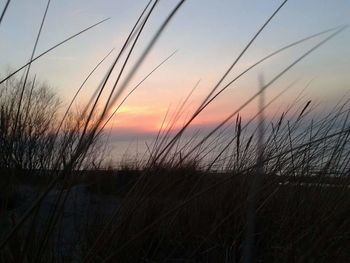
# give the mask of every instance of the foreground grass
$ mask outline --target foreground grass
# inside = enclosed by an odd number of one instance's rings
[[[259,60],[230,80],[228,76],[245,53],[287,1],[283,1],[272,15],[267,19],[188,119],[182,119],[190,94],[181,105],[168,126],[159,132],[143,163],[139,165],[124,165],[123,169],[95,171],[104,157],[96,143],[104,128],[132,92],[172,55],[167,58],[154,69],[122,99],[122,95],[132,78],[171,20],[185,1],[177,2],[146,45],[145,49],[131,66],[129,59],[141,38],[144,27],[159,2],[150,0],[141,13],[118,54],[83,110],[75,117],[71,115],[71,106],[89,78],[110,53],[95,66],[79,88],[61,119],[56,114],[59,102],[54,95],[39,87],[35,79],[30,77],[31,63],[72,39],[107,20],[99,22],[71,36],[38,55],[36,49],[50,4],[48,0],[29,62],[0,79],[0,167],[1,171],[0,222],[0,262],[240,262],[246,259],[245,249],[252,240],[252,250],[248,251],[256,262],[348,262],[350,249],[349,190],[350,152],[349,143],[350,127],[349,123],[350,109],[348,101],[340,103],[320,118],[310,115],[311,101],[301,105],[296,100],[277,118],[272,118],[266,125],[263,115],[264,110],[292,86],[291,85],[265,104],[261,103],[257,114],[244,124],[239,113],[255,99],[264,95],[264,91],[310,54],[346,28],[341,26],[311,35],[283,47]],[[223,92],[254,67],[283,51],[316,37],[320,37],[319,41],[266,83],[262,83],[259,91],[240,105],[207,134],[196,140],[196,134],[186,141],[184,135],[195,118]],[[185,124],[172,134],[172,128],[178,121]],[[258,116],[258,121],[252,132],[246,131]],[[14,76],[25,69],[24,78],[16,80]],[[8,3],[1,16],[0,24],[5,14]],[[125,66],[130,66],[130,72],[124,72]],[[24,198],[18,200],[18,195],[27,194]]]
[[[190,169],[169,169],[164,167],[144,177],[145,171],[121,171],[87,172],[71,184],[76,186],[87,185],[88,195],[96,195],[105,203],[111,195],[117,197],[114,202],[121,203],[116,210],[117,216],[110,215],[114,211],[103,212],[90,204],[89,213],[91,220],[81,219],[83,215],[70,211],[78,222],[83,222],[83,236],[78,237],[79,243],[70,255],[58,256],[63,248],[55,247],[56,234],[52,234],[50,243],[42,253],[41,263],[51,254],[50,261],[65,262],[80,258],[80,261],[90,252],[86,262],[100,262],[103,258],[110,262],[138,262],[142,261],[165,262],[241,262],[245,238],[249,192],[254,177],[250,174],[241,175],[228,173],[206,172]],[[350,221],[348,216],[350,207],[350,182],[348,178],[334,178],[325,176],[305,177],[288,177],[266,174],[263,179],[257,204],[256,258],[264,262],[347,262],[349,257],[350,239]],[[15,261],[19,248],[25,244],[26,230],[19,233],[3,255],[4,262]],[[40,245],[33,246],[23,258],[31,262]],[[31,233],[31,237],[39,242],[42,232]],[[205,194],[190,198],[193,194],[205,191]],[[212,186],[223,180],[226,182],[213,188]],[[42,184],[32,178],[38,188]],[[70,206],[72,200],[68,200],[66,206]],[[62,218],[67,217],[61,212]],[[71,228],[67,225],[62,228]]]

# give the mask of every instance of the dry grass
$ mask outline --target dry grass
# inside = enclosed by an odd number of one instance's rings
[[[109,69],[87,104],[79,113],[72,113],[70,108],[88,79],[112,51],[95,66],[79,88],[61,119],[57,114],[59,99],[30,75],[31,63],[65,43],[105,21],[97,23],[71,36],[39,55],[35,54],[49,6],[49,1],[28,63],[1,78],[0,83],[0,169],[1,173],[0,242],[0,262],[67,262],[76,260],[83,262],[240,262],[247,259],[246,253],[257,262],[347,262],[350,257],[350,235],[349,126],[349,101],[339,102],[330,112],[318,118],[312,115],[312,103],[308,101],[301,105],[297,100],[279,116],[264,125],[263,111],[295,83],[290,85],[274,98],[260,105],[260,111],[250,120],[244,123],[238,113],[255,99],[263,97],[264,91],[309,55],[346,28],[338,27],[308,36],[283,47],[261,59],[229,81],[228,76],[240,59],[287,2],[283,2],[258,30],[187,121],[181,119],[191,92],[181,105],[168,126],[161,129],[144,162],[123,163],[118,170],[101,170],[104,148],[98,144],[103,129],[115,114],[115,102],[120,100],[119,108],[143,81],[175,53],[166,58],[122,99],[122,93],[163,32],[185,1],[179,1],[154,33],[134,65],[129,65],[136,45],[142,40],[143,30],[158,4],[158,0],[150,0],[141,13]],[[184,135],[196,117],[221,94],[247,72],[275,55],[316,37],[323,38],[266,83],[262,83],[260,91],[239,106],[207,134],[198,139],[195,134],[188,141]],[[93,204],[88,207],[89,217],[79,224],[80,233],[72,253],[64,256],[60,247],[65,231],[73,226],[64,224],[65,207],[72,203],[70,192],[82,185],[87,185],[88,196],[97,196],[103,200],[113,200],[117,205],[105,216]],[[12,204],[17,187],[31,184],[37,189],[34,199],[19,218],[13,213]],[[53,192],[53,201],[48,212],[42,217],[41,207]],[[174,135],[172,127],[179,119],[185,123]],[[261,120],[252,132],[248,131],[258,116]],[[10,2],[8,0],[0,19],[2,27],[4,17]],[[24,79],[16,79],[16,73],[25,70]],[[252,240],[252,250],[243,251]],[[112,86],[111,92],[107,93],[107,84]],[[112,79],[112,73],[117,73],[116,81]],[[77,234],[79,230],[73,229],[71,235]],[[81,220],[82,216],[76,215],[74,219]],[[102,102],[104,95],[108,100]]]

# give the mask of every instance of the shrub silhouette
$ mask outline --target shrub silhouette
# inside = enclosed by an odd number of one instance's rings
[[[47,84],[38,82],[33,78],[26,82],[21,105],[17,121],[16,118],[20,96],[20,91],[23,86],[23,80],[12,78],[3,83],[0,87],[0,146],[2,150],[0,152],[0,168],[39,169],[47,169],[53,156],[53,152],[49,146],[54,142],[54,137],[57,120],[57,114],[61,103],[58,97],[50,88]]]

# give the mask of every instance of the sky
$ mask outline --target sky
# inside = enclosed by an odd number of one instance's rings
[[[114,132],[122,135],[155,133],[159,128],[167,112],[171,116],[197,83],[199,83],[186,105],[180,123],[194,110],[217,82],[261,26],[282,2],[275,0],[260,1],[256,0],[187,0],[161,36],[132,79],[123,95],[131,89],[164,59],[177,50],[176,54],[148,78],[122,106],[111,123]],[[86,84],[74,107],[81,108],[87,102],[116,56],[137,18],[148,1],[143,0],[52,0],[48,12],[36,53],[39,54],[69,36],[105,18],[110,19],[44,56],[33,64],[30,73],[48,84],[63,99],[63,105],[67,105],[85,78],[101,59],[114,47],[115,50],[98,69]],[[321,105],[320,112],[346,96],[350,86],[350,28],[335,37],[302,61],[270,87],[266,92],[266,101],[295,81],[295,85],[275,103],[268,108],[267,115],[272,115],[291,104],[305,86],[309,83],[300,103],[310,100]],[[243,70],[266,55],[288,44],[307,36],[335,26],[350,24],[350,0],[290,0],[286,4],[246,52],[223,83],[227,83]],[[47,0],[12,0],[0,28],[0,75],[17,68],[29,60]],[[216,99],[194,122],[193,126],[210,127],[226,117],[254,94],[258,89],[260,75],[267,82],[310,48],[323,38],[319,37],[289,50],[267,61],[244,76]],[[135,62],[162,22],[176,4],[176,0],[161,0],[156,8],[144,30],[127,67],[126,72],[130,70]],[[255,114],[257,107],[255,100],[240,113],[247,119]],[[5,4],[5,0],[0,0],[0,11]]]

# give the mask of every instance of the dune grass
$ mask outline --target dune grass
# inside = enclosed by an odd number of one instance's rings
[[[36,48],[47,16],[50,12],[48,3],[28,62],[0,79],[0,142],[1,198],[0,217],[1,221],[0,258],[2,262],[176,262],[347,262],[350,257],[350,229],[349,132],[349,101],[340,101],[330,112],[317,118],[313,114],[311,101],[300,103],[298,99],[279,116],[268,120],[263,117],[263,112],[297,82],[292,83],[269,101],[262,101],[257,114],[248,121],[243,121],[239,113],[254,100],[263,97],[264,91],[310,54],[344,30],[346,26],[341,26],[310,35],[287,45],[264,57],[229,80],[228,75],[287,2],[283,2],[257,31],[188,119],[182,118],[193,89],[179,107],[167,126],[163,126],[142,162],[124,163],[117,169],[103,169],[103,148],[99,143],[105,127],[128,97],[152,74],[176,53],[169,55],[147,74],[126,96],[122,96],[130,81],[168,25],[186,1],[179,1],[163,21],[129,71],[125,71],[137,46],[142,40],[143,32],[159,1],[150,0],[142,11],[101,82],[80,113],[73,112],[71,106],[89,78],[113,51],[113,49],[95,65],[82,83],[62,116],[56,113],[61,105],[58,97],[31,75],[31,64],[46,54],[105,21],[101,21],[71,36],[36,56]],[[204,136],[198,137],[196,133],[189,139],[185,135],[193,121],[215,100],[250,70],[289,48],[302,44],[317,37],[322,39],[261,86],[260,90],[240,105]],[[80,185],[87,185],[89,194],[106,200],[110,198],[118,203],[108,215],[103,215],[92,205],[88,208],[90,217],[80,224],[83,234],[78,236],[78,240],[69,255],[63,255],[61,244],[66,230],[72,226],[64,225],[65,207],[71,203],[71,192]],[[33,184],[37,193],[24,212],[18,217],[12,211],[11,201],[19,186]],[[53,201],[49,212],[42,217],[41,207],[53,192]],[[6,23],[5,14],[10,2],[8,0],[0,19],[1,27]],[[185,124],[178,130],[172,129],[179,120]],[[255,123],[259,122],[252,131],[246,129]],[[16,76],[24,70],[24,78]],[[118,73],[114,81],[111,74]],[[118,100],[120,105],[112,111]],[[109,84],[113,89],[106,91]]]

